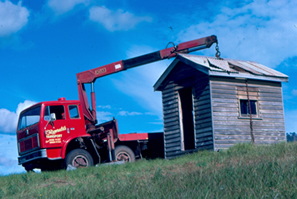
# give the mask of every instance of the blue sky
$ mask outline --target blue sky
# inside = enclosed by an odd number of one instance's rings
[[[68,99],[78,99],[76,80],[77,73],[113,62],[158,50],[165,48],[168,42],[178,43],[215,34],[218,38],[221,53],[223,58],[228,58],[255,61],[289,75],[289,83],[283,83],[286,128],[286,132],[297,132],[297,79],[293,77],[297,72],[297,48],[295,47],[297,39],[297,2],[288,0],[278,1],[267,1],[263,0],[253,1],[214,1],[194,1],[188,0],[156,1],[116,0],[112,1],[102,0],[49,0],[41,1],[26,0],[22,1],[14,0],[0,0],[0,94],[0,175],[23,172],[22,167],[17,165],[17,150],[15,132],[18,114],[24,108],[37,102],[55,100],[62,96]],[[162,131],[162,117],[161,94],[153,91],[153,85],[172,60],[165,60],[99,79],[95,83],[97,102],[98,119],[100,123],[114,117],[118,119],[121,133],[158,131]],[[196,53],[202,55],[214,56],[215,51],[214,47]]]

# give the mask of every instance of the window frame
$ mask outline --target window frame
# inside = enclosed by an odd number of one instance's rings
[[[50,119],[50,114],[52,113],[51,111],[51,107],[58,106],[62,106],[63,108],[63,112],[64,116],[60,118],[60,116],[59,118],[55,112],[56,116],[57,119],[55,120],[65,120],[67,119],[66,116],[65,106],[63,105],[46,105],[44,109],[44,113],[43,118],[44,121],[49,121]],[[46,115],[46,112],[48,109],[49,115]],[[46,118],[47,116],[48,118],[48,119]]]
[[[248,113],[247,114],[243,114],[242,112],[242,108],[241,103],[243,100],[248,102],[248,99],[246,98],[240,98],[239,100],[238,98],[239,110],[239,117],[237,118],[242,119],[250,119],[250,117],[249,108],[247,111]],[[259,116],[259,104],[258,100],[252,99],[250,99],[250,102],[255,102],[255,108],[256,114],[251,114],[253,119],[262,119]]]

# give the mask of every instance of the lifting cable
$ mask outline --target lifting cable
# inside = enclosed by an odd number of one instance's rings
[[[216,48],[215,46],[216,54],[215,55],[217,59],[221,59],[220,55],[221,55],[220,51],[219,50],[218,42],[216,42]]]
[[[250,121],[250,131],[253,145],[254,143],[255,145],[255,142],[253,130],[253,123],[252,118],[251,105],[249,97],[248,82],[246,78],[246,86],[247,96],[249,109]]]

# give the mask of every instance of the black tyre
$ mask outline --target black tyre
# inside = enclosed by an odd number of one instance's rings
[[[115,148],[115,160],[117,161],[134,162],[135,160],[135,155],[133,151],[128,147],[126,146],[120,145]]]
[[[95,165],[92,157],[89,152],[83,149],[75,149],[68,153],[65,159],[65,163],[66,169],[68,165],[70,165],[77,168],[88,167]]]

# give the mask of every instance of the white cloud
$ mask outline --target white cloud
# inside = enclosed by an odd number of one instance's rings
[[[17,140],[15,135],[11,135],[5,134],[7,135],[1,134],[0,135],[0,151],[5,151],[5,153],[1,153],[0,162],[0,176],[3,175],[8,175],[14,173],[18,173],[25,172],[24,168],[22,166],[18,165],[17,156],[18,156],[17,147]]]
[[[296,56],[297,52],[297,48],[292,47],[296,42],[297,38],[296,17],[297,19],[297,2],[288,0],[280,1],[271,1],[257,0],[248,4],[247,4],[242,7],[234,8],[223,7],[216,17],[211,21],[207,21],[209,17],[207,18],[200,17],[201,21],[190,26],[179,34],[179,40],[186,40],[198,38],[205,36],[214,34],[218,36],[220,49],[223,57],[251,60],[259,62],[270,67],[274,67],[281,63],[286,58],[292,56]]]
[[[19,31],[20,30],[27,24],[29,15],[29,10],[28,12],[27,8],[21,6],[21,1],[16,5],[15,5],[9,1],[3,1],[5,2],[0,1],[0,37],[8,36]]]
[[[134,112],[124,111],[120,111],[118,114],[118,115],[123,116],[131,116],[144,115],[142,113],[138,112]]]
[[[0,111],[0,132],[11,133],[15,132],[16,130],[17,123],[20,112],[26,108],[36,103],[37,102],[29,101],[31,100],[26,100],[22,103],[19,103],[17,108],[16,111],[17,112],[12,112],[4,108],[1,108]]]
[[[96,107],[99,107],[97,108],[106,109],[111,109],[111,106],[109,105],[104,105],[106,106],[100,105]]]
[[[98,125],[99,124],[109,121],[113,119],[113,114],[111,112],[103,111],[97,111],[96,114],[98,123],[97,121]]]
[[[76,6],[80,4],[88,5],[90,1],[91,0],[49,0],[47,5],[58,15],[60,15],[70,11],[71,10]]]
[[[98,6],[94,6],[90,8],[89,13],[89,19],[100,24],[110,31],[117,31],[122,30],[126,31],[129,30],[133,28],[138,24],[142,22],[151,22],[152,18],[148,16],[136,16],[130,12],[124,11],[120,9],[116,11],[109,10],[109,9],[103,6],[102,7]]]

